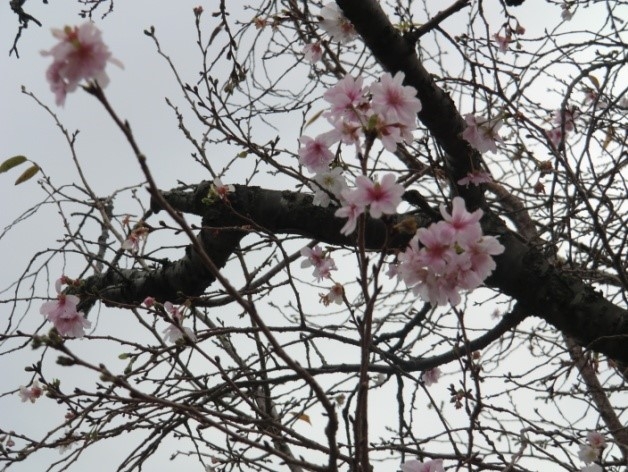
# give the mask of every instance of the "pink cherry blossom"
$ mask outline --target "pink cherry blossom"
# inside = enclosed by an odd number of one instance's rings
[[[328,170],[330,163],[334,160],[334,155],[329,149],[329,138],[325,135],[320,135],[313,139],[305,135],[300,138],[302,146],[298,152],[300,164],[304,166],[309,172],[314,173],[320,172]]]
[[[502,138],[497,133],[502,125],[502,120],[487,120],[479,118],[471,114],[465,115],[466,127],[462,134],[462,138],[481,153],[489,151],[496,153],[497,149],[496,141],[503,142]]]
[[[606,445],[606,441],[603,435],[600,433],[596,431],[592,431],[587,434],[586,440],[587,439],[588,444],[595,448],[602,449],[607,446]]]
[[[179,340],[188,338],[192,341],[196,342],[196,336],[191,328],[181,326],[184,318],[183,314],[178,307],[174,306],[171,302],[167,301],[163,304],[163,306],[167,313],[171,315],[173,321],[170,324],[163,332],[164,337],[164,341],[172,343],[177,343]]]
[[[122,244],[122,249],[135,253],[139,251],[140,244],[142,240],[146,239],[148,235],[149,229],[143,226],[139,226],[132,230],[131,232]]]
[[[450,216],[444,205],[440,205],[440,211],[443,218],[452,227],[455,232],[457,241],[464,245],[478,240],[482,234],[482,229],[479,222],[483,214],[482,210],[478,209],[472,213],[467,212],[464,200],[460,197],[455,197],[452,202],[452,211]]]
[[[424,371],[421,376],[421,379],[427,387],[437,383],[441,375],[441,371],[437,366],[427,371]]]
[[[335,216],[339,218],[347,218],[346,224],[341,228],[340,233],[346,235],[353,233],[356,228],[358,217],[365,211],[365,206],[357,201],[358,197],[357,193],[353,190],[344,190],[341,195],[343,200],[343,206],[335,211]]]
[[[369,130],[375,133],[375,134],[381,141],[385,149],[391,152],[395,152],[398,143],[407,142],[413,139],[412,131],[416,128],[416,123],[412,123],[411,126],[406,126],[410,123],[405,123],[405,124],[394,121],[388,121],[388,117],[377,114],[369,116]]]
[[[511,40],[512,39],[510,35],[504,36],[502,36],[496,33],[496,34],[492,35],[494,40],[497,44],[500,52],[507,52],[509,48],[509,44]]]
[[[46,302],[40,307],[40,312],[48,321],[52,322],[60,335],[72,337],[83,337],[85,328],[89,328],[92,324],[85,319],[83,312],[76,311],[80,300],[77,296],[60,293],[60,285],[58,282],[56,286],[58,293],[56,300]]]
[[[466,210],[463,199],[457,196],[453,202],[451,216],[442,205],[440,210],[445,220],[434,223],[428,227],[418,229],[407,248],[396,257],[398,261],[396,270],[398,277],[420,297],[434,305],[442,305],[448,303],[455,305],[461,301],[460,293],[464,290],[472,290],[480,286],[495,268],[496,264],[492,256],[503,254],[504,248],[494,236],[483,235],[479,221],[482,215],[480,210],[471,213]]]
[[[320,12],[321,19],[320,24],[321,28],[327,32],[333,39],[339,42],[350,42],[358,36],[353,26],[336,3],[332,2],[325,5]]]
[[[363,88],[363,78],[359,76],[356,80],[350,75],[345,75],[337,84],[330,88],[324,93],[323,98],[331,104],[330,117],[344,117],[353,120],[358,119],[360,115],[356,111],[365,105],[366,100],[364,96],[365,92]]]
[[[150,308],[154,306],[155,304],[155,300],[153,297],[149,296],[144,299],[143,304],[148,308]]]
[[[317,245],[312,248],[305,247],[300,250],[302,256],[308,258],[302,262],[301,267],[306,268],[312,266],[314,267],[313,276],[318,280],[325,278],[330,278],[332,270],[337,270],[335,262],[332,258],[325,254],[323,250],[320,246]]]
[[[440,221],[427,228],[418,228],[416,235],[423,248],[420,252],[419,260],[423,264],[438,273],[443,273],[448,262],[452,260],[456,253],[454,246],[456,231],[451,225],[444,221]]]
[[[38,398],[43,394],[43,390],[40,385],[36,378],[30,387],[20,386],[18,395],[23,403],[29,401],[34,404]]]
[[[563,140],[564,134],[559,127],[550,130],[546,130],[545,132],[548,139],[554,148],[558,149],[558,148],[560,144]]]
[[[425,462],[421,462],[417,460],[411,460],[400,465],[402,472],[444,472],[441,459],[436,460],[430,460]]]
[[[384,73],[379,82],[372,84],[370,88],[372,95],[372,107],[375,112],[385,117],[390,121],[395,121],[405,126],[412,127],[416,126],[417,113],[422,109],[420,100],[416,96],[416,88],[409,86],[404,86],[403,81],[405,76],[403,72],[398,71],[393,78],[389,73]]]
[[[342,304],[343,300],[344,292],[344,287],[339,283],[335,283],[326,294],[320,294],[320,300],[326,307],[332,303],[338,304],[338,305]]]
[[[303,52],[305,60],[311,63],[315,63],[321,60],[323,54],[323,50],[321,45],[318,41],[314,43],[309,43],[304,46]]]
[[[394,214],[398,205],[400,204],[404,190],[403,186],[396,183],[396,177],[390,173],[385,175],[380,182],[374,182],[364,176],[357,176],[355,181],[356,185],[355,196],[357,204],[364,207],[369,206],[369,213],[374,218],[379,218],[384,214]]]
[[[216,177],[213,181],[211,188],[211,192],[215,195],[222,200],[228,200],[228,194],[235,192],[235,187],[232,185],[224,185],[220,178]]]
[[[340,141],[346,144],[351,144],[359,146],[363,133],[364,128],[360,122],[341,117],[339,118],[334,118],[329,114],[328,119],[334,127],[334,129],[327,133],[327,134],[332,142]]]
[[[55,94],[57,105],[63,105],[68,92],[74,91],[82,80],[96,80],[101,87],[105,87],[110,82],[105,70],[108,61],[122,67],[121,63],[112,57],[107,47],[102,40],[101,33],[92,23],[87,22],[78,27],[72,27],[66,26],[63,30],[53,29],[53,35],[61,41],[49,51],[42,51],[43,56],[53,56],[53,62],[47,71],[46,76],[52,90]]]
[[[464,177],[457,182],[459,185],[468,186],[472,184],[478,186],[484,183],[488,183],[492,182],[492,178],[490,174],[486,172],[480,171],[471,171]]]

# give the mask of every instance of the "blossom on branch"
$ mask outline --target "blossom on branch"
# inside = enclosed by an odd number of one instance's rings
[[[386,118],[389,122],[393,121],[412,129],[416,127],[417,114],[422,108],[421,102],[416,96],[417,91],[414,87],[402,85],[405,75],[403,72],[397,72],[394,77],[388,73],[384,73],[378,82],[371,85],[370,90],[372,94],[372,110]]]
[[[305,45],[303,49],[304,59],[311,63],[316,63],[322,59],[323,51],[321,44],[318,42],[310,43]]]
[[[325,278],[330,278],[332,270],[337,270],[335,262],[332,258],[325,254],[320,246],[317,245],[312,248],[308,247],[302,248],[300,252],[302,256],[308,258],[302,262],[300,267],[305,268],[313,266],[314,268],[313,276],[318,280]]]
[[[312,204],[326,208],[331,201],[330,193],[340,201],[342,192],[347,189],[347,184],[340,167],[336,167],[328,171],[322,172],[315,175],[314,180],[317,185],[313,185],[315,193]]]
[[[422,373],[421,379],[424,383],[426,387],[428,387],[438,382],[442,373],[438,366],[431,369]]]
[[[52,34],[61,41],[50,50],[40,52],[45,56],[53,56],[53,61],[46,73],[46,77],[55,96],[57,105],[63,105],[68,92],[74,91],[82,80],[96,80],[101,87],[106,87],[109,81],[105,68],[108,62],[112,62],[118,66],[123,67],[121,62],[113,58],[107,47],[102,40],[101,33],[92,23],[88,22],[76,27],[66,26],[63,30],[53,29]]]
[[[329,149],[330,141],[326,135],[320,135],[313,139],[313,138],[303,135],[300,139],[302,146],[298,152],[300,164],[304,166],[309,172],[314,173],[326,171],[334,158],[334,154]]]
[[[48,321],[52,322],[54,326],[61,336],[78,337],[84,337],[84,329],[90,327],[91,323],[84,318],[84,313],[77,311],[77,307],[80,301],[79,297],[72,295],[68,295],[60,292],[60,281],[66,280],[62,277],[56,284],[58,294],[57,299],[53,301],[46,302],[40,307],[40,312]]]
[[[18,395],[23,403],[29,401],[33,404],[43,394],[43,390],[40,385],[36,378],[30,387],[20,386]]]
[[[479,118],[471,114],[465,115],[466,127],[462,134],[462,138],[481,153],[489,151],[496,153],[497,149],[496,142],[503,142],[502,138],[497,133],[502,125],[501,119],[488,120]]]
[[[369,213],[374,218],[379,218],[384,214],[395,214],[397,206],[401,203],[404,187],[396,183],[396,177],[390,173],[385,175],[380,182],[374,182],[370,179],[364,176],[356,176],[355,202],[364,207],[369,206]]]
[[[196,341],[196,336],[191,328],[182,326],[183,318],[183,313],[169,301],[166,301],[163,306],[166,311],[172,316],[172,322],[163,332],[165,342],[176,343],[187,338],[194,342]]]
[[[342,43],[351,41],[357,37],[357,34],[353,25],[346,17],[338,5],[334,2],[325,5],[320,12],[320,27],[324,30],[335,40]]]
[[[397,274],[402,281],[423,299],[434,305],[457,304],[461,301],[460,292],[464,290],[472,290],[480,286],[496,267],[492,256],[501,254],[505,248],[492,236],[483,235],[479,221],[482,215],[481,209],[471,213],[466,210],[464,202],[461,197],[454,197],[451,215],[442,205],[441,210],[444,220],[434,223],[427,228],[418,229],[405,251],[398,255]]]

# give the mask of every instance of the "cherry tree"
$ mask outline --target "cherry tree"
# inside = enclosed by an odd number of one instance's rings
[[[627,394],[628,366],[628,202],[626,133],[628,118],[626,2],[434,1],[337,0],[331,3],[265,0],[245,6],[220,2],[194,7],[182,28],[194,30],[197,40],[185,52],[169,50],[157,27],[143,32],[172,74],[167,78],[179,91],[165,103],[188,146],[179,158],[189,160],[195,173],[177,176],[180,186],[163,187],[154,157],[144,151],[147,141],[119,111],[121,98],[109,92],[112,68],[124,77],[125,53],[109,47],[107,23],[117,13],[112,1],[81,1],[83,18],[68,18],[68,25],[49,25],[29,12],[27,2],[10,2],[20,25],[10,53],[19,56],[22,40],[36,24],[54,28],[41,60],[49,63],[45,77],[51,92],[47,97],[22,89],[36,110],[44,110],[59,129],[80,180],[57,182],[33,156],[5,156],[0,171],[19,175],[17,182],[42,194],[41,203],[28,209],[2,232],[4,238],[26,220],[36,221],[40,207],[54,205],[62,239],[48,238],[3,292],[2,358],[12,373],[4,378],[2,400],[26,418],[49,405],[37,428],[0,425],[0,460],[5,470],[18,470],[54,453],[47,470],[84,469],[93,450],[111,451],[107,470],[159,470],[174,466],[193,470],[386,471],[621,471],[628,462]],[[89,96],[128,144],[129,173],[136,172],[136,184],[127,188],[112,180],[108,194],[97,193],[81,167],[87,159],[56,111],[71,108],[78,94]],[[177,68],[177,53],[200,58],[194,72]]]

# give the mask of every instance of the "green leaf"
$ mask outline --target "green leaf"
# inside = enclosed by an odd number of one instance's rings
[[[3,173],[21,164],[27,160],[26,156],[18,155],[5,160],[1,165],[0,163],[0,173]]]
[[[15,185],[18,185],[30,179],[38,173],[40,169],[38,165],[32,165],[32,166],[22,173],[15,182]]]

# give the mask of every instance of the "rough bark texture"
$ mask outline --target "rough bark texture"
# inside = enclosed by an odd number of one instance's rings
[[[506,251],[496,259],[497,268],[486,284],[518,300],[521,311],[540,317],[564,333],[575,338],[583,347],[593,349],[621,362],[628,362],[628,312],[606,300],[601,294],[575,277],[564,272],[550,264],[544,254],[510,230],[496,217],[488,215],[483,221],[484,231],[498,236]],[[335,208],[323,208],[312,205],[312,196],[296,192],[267,190],[256,187],[237,186],[228,204],[218,201],[210,205],[202,202],[210,187],[210,182],[203,182],[195,188],[164,193],[169,203],[179,211],[202,216],[204,228],[200,237],[207,253],[218,266],[222,267],[238,245],[241,238],[251,230],[280,234],[295,234],[322,241],[327,244],[352,246],[356,243],[352,237],[345,237],[338,233],[345,221],[334,217]],[[176,300],[200,295],[215,280],[189,248],[182,259],[149,272],[138,270],[117,271],[110,276],[95,276],[88,279],[84,286],[87,293],[95,294],[112,303],[136,303],[150,295],[162,300]],[[404,248],[411,236],[393,230],[396,224],[406,218],[412,217],[421,228],[433,221],[428,216],[418,212],[412,214],[398,215],[388,220],[371,220],[367,221],[366,244],[369,250],[392,250]],[[242,226],[247,231],[237,231],[232,228]]]

